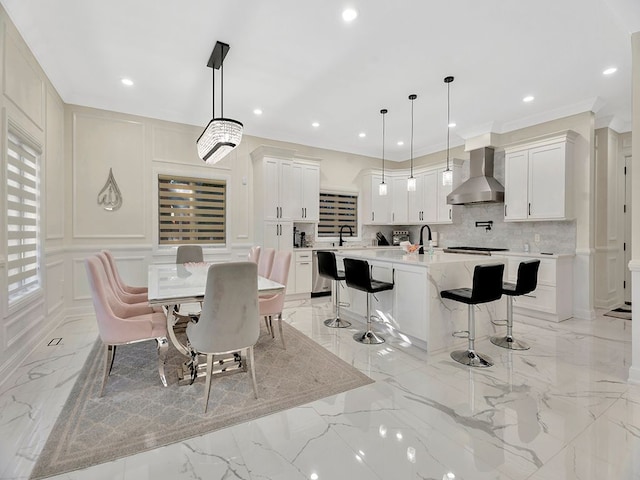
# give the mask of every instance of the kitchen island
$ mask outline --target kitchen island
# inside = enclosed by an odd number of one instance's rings
[[[372,277],[377,280],[396,283],[393,290],[381,292],[372,297],[371,308],[372,315],[377,315],[387,328],[376,321],[372,322],[374,331],[383,331],[383,336],[396,335],[405,341],[432,352],[437,352],[466,344],[466,340],[451,336],[454,331],[467,329],[468,310],[467,305],[439,297],[441,290],[472,286],[473,271],[477,264],[505,263],[505,258],[480,255],[455,254],[438,251],[432,254],[406,254],[400,249],[388,249],[382,250],[364,249],[335,252],[340,270],[343,258],[357,258],[367,260],[372,268]],[[506,304],[504,298],[498,301],[476,306],[476,340],[481,339],[496,332],[491,320],[506,318]],[[366,315],[366,293],[348,287],[342,282],[341,300],[350,306],[341,307],[341,316],[364,323]]]

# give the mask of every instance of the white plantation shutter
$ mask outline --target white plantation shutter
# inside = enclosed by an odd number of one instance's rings
[[[334,237],[339,235],[340,226],[345,225],[351,226],[354,236],[358,236],[357,227],[357,195],[353,194],[342,194],[321,192],[319,200],[319,214],[318,237]]]
[[[226,240],[226,181],[222,180],[206,179],[165,175],[158,175],[158,207],[159,244],[169,245],[174,244],[224,244]]]
[[[7,281],[9,306],[30,293],[41,288],[39,248],[39,175],[38,164],[40,153],[16,132],[10,129],[8,135],[6,179],[7,247]]]

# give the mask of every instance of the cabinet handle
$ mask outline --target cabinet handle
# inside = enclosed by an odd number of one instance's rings
[[[507,206],[505,203],[504,208],[504,216],[507,217]]]
[[[305,206],[304,209],[304,218],[307,218],[307,210]]]
[[[449,220],[453,219],[452,218],[452,210],[453,209],[449,208]]]
[[[531,215],[531,203],[529,203],[528,206],[528,215]]]
[[[311,263],[307,262],[300,262],[297,264],[302,265],[308,265]]]
[[[375,215],[373,211],[371,214],[371,220],[374,221],[374,215]]]

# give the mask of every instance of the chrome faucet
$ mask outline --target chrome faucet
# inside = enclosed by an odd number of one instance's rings
[[[428,229],[428,241],[432,241],[432,233],[430,227],[426,224],[421,227],[420,232],[419,242],[420,248],[418,253],[420,254],[424,254],[423,241],[423,231],[425,227]]]
[[[345,227],[349,229],[350,236],[354,236],[353,235],[352,227],[349,225],[343,225],[340,227],[339,234],[339,246],[343,246],[343,240],[342,233],[343,235],[343,230]]]

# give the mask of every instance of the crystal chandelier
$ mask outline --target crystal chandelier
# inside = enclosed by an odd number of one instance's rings
[[[385,172],[384,168],[385,154],[385,116],[389,111],[386,109],[381,109],[380,112],[382,116],[382,180],[379,186],[379,196],[386,196],[388,192],[387,185],[385,182],[384,174]]]
[[[243,131],[243,123],[232,119],[224,118],[223,100],[224,88],[223,61],[230,47],[226,44],[218,41],[213,50],[207,65],[213,70],[213,86],[212,119],[197,140],[197,148],[199,157],[208,164],[215,164],[221,160],[241,142]],[[215,118],[215,72],[218,68],[221,72],[221,114],[219,118]]]
[[[417,94],[412,94],[408,97],[411,102],[411,126],[410,149],[410,176],[407,182],[407,190],[410,192],[416,191],[416,179],[413,175],[413,142],[414,122],[413,107],[414,101],[417,97]]]

